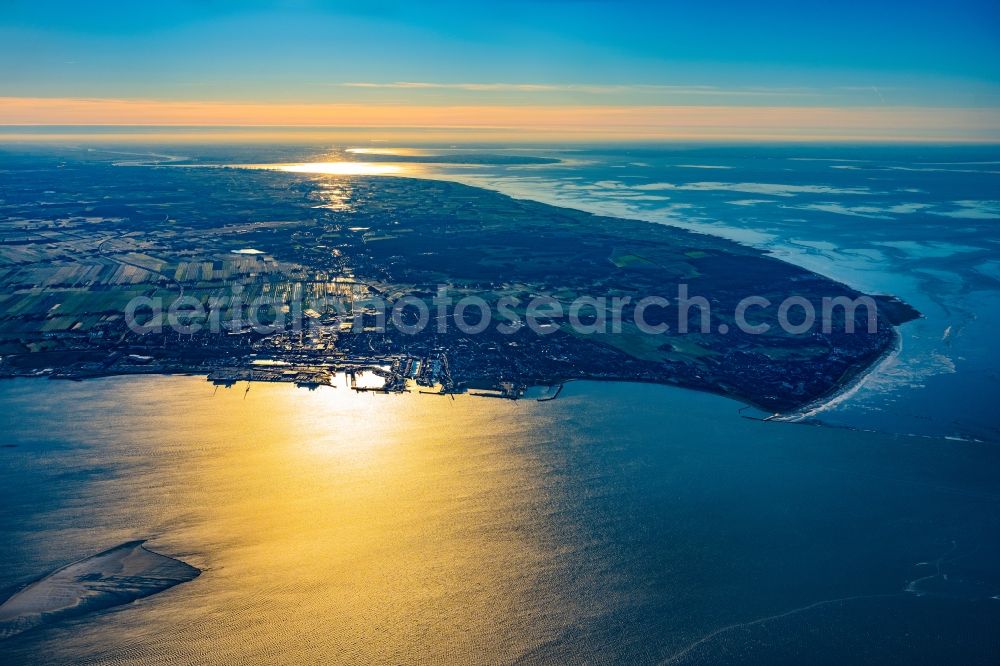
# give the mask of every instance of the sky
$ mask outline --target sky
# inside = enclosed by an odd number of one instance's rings
[[[1000,141],[1000,4],[996,0],[825,2],[619,2],[554,0],[539,2],[362,2],[185,0],[169,3],[83,2],[4,0],[0,18],[0,125],[290,125],[427,129],[562,138],[783,138]]]

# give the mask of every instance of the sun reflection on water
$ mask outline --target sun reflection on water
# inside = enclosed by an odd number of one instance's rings
[[[322,187],[318,192],[325,202],[313,207],[338,211],[351,211],[352,207],[351,202],[353,194],[353,190],[348,179],[337,179],[330,184]]]

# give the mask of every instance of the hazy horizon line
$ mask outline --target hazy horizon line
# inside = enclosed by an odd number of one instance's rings
[[[548,140],[580,139],[637,140],[787,140],[1000,143],[1000,109],[970,107],[855,106],[850,107],[771,105],[522,105],[474,104],[456,105],[341,103],[226,102],[64,97],[0,97],[0,127],[77,127],[336,128],[342,130],[449,132],[542,136]]]

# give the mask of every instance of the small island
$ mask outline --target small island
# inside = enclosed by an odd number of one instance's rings
[[[66,565],[25,586],[0,604],[0,641],[33,628],[124,604],[158,593],[182,583],[191,581],[201,574],[200,570],[181,561],[145,548],[141,539],[124,543],[108,550]]]

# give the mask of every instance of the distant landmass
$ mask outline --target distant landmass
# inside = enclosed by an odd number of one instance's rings
[[[534,165],[555,164],[561,161],[555,158],[509,154],[486,153],[470,151],[464,151],[439,154],[411,155],[391,153],[363,152],[354,156],[368,162],[424,163],[429,164],[439,163],[469,165]]]
[[[407,379],[442,390],[495,389],[504,397],[518,397],[525,386],[582,378],[667,383],[729,395],[771,411],[789,411],[835,392],[895,346],[895,325],[918,315],[898,300],[882,297],[870,331],[867,309],[835,315],[829,331],[818,326],[794,335],[779,326],[776,305],[792,295],[819,306],[822,300],[863,296],[854,289],[733,242],[664,225],[592,215],[449,182],[390,177],[307,176],[258,170],[125,166],[69,155],[32,156],[0,154],[5,175],[0,228],[0,373],[7,377],[40,374],[70,378],[129,373],[195,372],[227,384],[241,380],[293,381],[311,386],[329,383],[332,372],[373,368],[386,378],[384,390],[403,390]],[[455,326],[454,313],[445,331],[434,320],[417,334],[380,326],[370,302],[415,297],[435,313],[433,298],[443,285],[456,297],[478,296],[493,309],[506,299],[509,313],[526,317],[525,304],[542,296],[568,309],[581,298],[623,299],[620,330],[580,331],[600,322],[583,309],[577,327],[553,318],[542,335],[526,326],[467,333]],[[210,310],[224,323],[260,313],[262,298],[294,312],[296,301],[305,302],[308,331],[284,328],[264,333],[240,326],[182,334],[168,329],[140,334],[128,329],[122,313],[137,296],[169,303],[181,296]],[[711,305],[707,322],[700,322],[701,308],[691,309],[692,332],[683,333],[676,327],[678,286]],[[636,303],[652,295],[667,298],[672,305],[644,311],[647,323],[672,327],[655,335],[635,325]],[[740,301],[751,295],[773,304],[745,316],[767,333],[747,333],[735,318]],[[345,314],[336,301],[364,303]],[[399,311],[403,322],[413,323],[414,308]],[[846,316],[853,317],[854,333],[846,332]],[[281,319],[272,306],[268,322]]]

